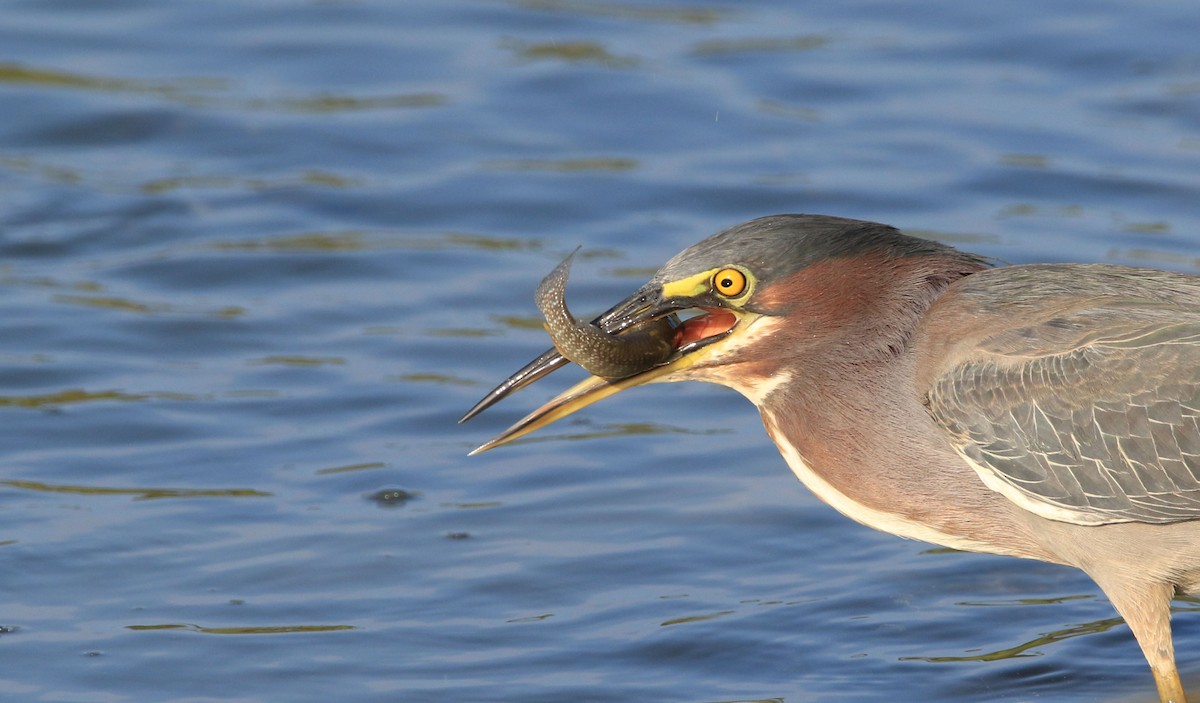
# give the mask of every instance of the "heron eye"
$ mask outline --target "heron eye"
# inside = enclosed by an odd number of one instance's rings
[[[726,268],[717,272],[713,278],[713,286],[715,290],[725,297],[737,297],[745,291],[747,282],[746,276],[742,271],[731,268]]]

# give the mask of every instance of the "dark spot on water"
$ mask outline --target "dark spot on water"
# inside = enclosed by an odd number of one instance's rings
[[[19,628],[16,626],[0,625],[0,636],[12,634],[16,632]]]
[[[98,657],[103,656],[102,652],[95,650],[87,651],[82,654],[87,657]]]
[[[407,491],[403,489],[382,489],[367,497],[376,503],[379,507],[390,508],[402,507],[409,501],[418,497],[419,493]]]
[[[468,539],[472,536],[467,532],[450,532],[446,534],[446,538],[453,540],[463,540]]]

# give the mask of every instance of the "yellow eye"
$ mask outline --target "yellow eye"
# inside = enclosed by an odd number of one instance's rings
[[[712,284],[715,290],[723,296],[732,298],[740,295],[745,291],[747,284],[746,276],[741,270],[730,268],[726,268],[717,272],[712,280]]]

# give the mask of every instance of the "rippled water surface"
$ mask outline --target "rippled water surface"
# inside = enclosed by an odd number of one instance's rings
[[[1059,567],[940,550],[863,529],[823,506],[790,475],[747,402],[727,390],[687,383],[634,390],[505,449],[468,459],[465,454],[572,379],[555,377],[460,427],[456,418],[492,385],[546,347],[531,291],[561,256],[582,244],[570,300],[579,311],[601,310],[628,293],[671,254],[715,231],[765,213],[820,212],[884,221],[1008,261],[1114,261],[1196,271],[1200,260],[1200,50],[1194,1],[961,3],[619,2],[595,0],[98,3],[28,0],[4,3],[0,45],[0,698],[17,701],[522,701],[1152,701],[1154,687],[1131,635],[1085,576]],[[1187,681],[1200,681],[1200,617],[1178,602],[1177,645]]]

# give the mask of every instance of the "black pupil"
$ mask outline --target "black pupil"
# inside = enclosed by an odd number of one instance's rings
[[[723,288],[729,288],[733,286],[734,282],[732,277],[727,276],[722,278],[719,285]]]

